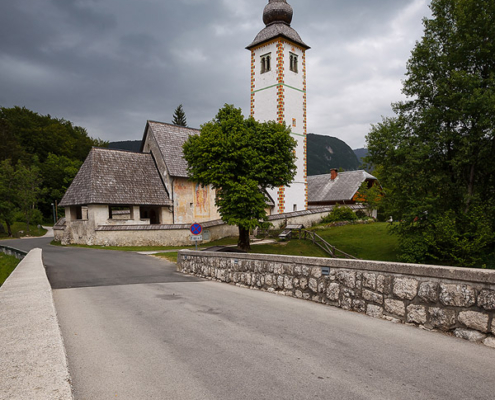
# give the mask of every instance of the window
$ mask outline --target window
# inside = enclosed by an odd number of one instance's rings
[[[296,212],[297,210],[297,204],[294,204],[293,207],[293,211]]]
[[[71,219],[74,220],[81,220],[83,219],[82,212],[82,206],[72,206],[71,209]]]
[[[298,73],[298,56],[292,53],[290,53],[290,70],[293,72]]]
[[[261,72],[262,74],[270,71],[271,69],[271,53],[269,53],[262,56],[261,57]]]
[[[293,118],[292,121],[292,127],[296,127],[297,125],[297,123],[295,118]]]

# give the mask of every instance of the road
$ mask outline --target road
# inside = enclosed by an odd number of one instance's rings
[[[54,299],[67,351],[76,400],[108,399],[379,399],[495,399],[495,350],[441,334],[428,332],[309,302],[180,275],[174,271],[174,265],[148,256],[110,251],[48,246],[49,239],[31,239],[9,243],[18,248],[42,247],[48,275],[54,289]]]

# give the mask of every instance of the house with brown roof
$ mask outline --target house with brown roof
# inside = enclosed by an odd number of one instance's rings
[[[187,230],[192,223],[205,223],[207,228],[211,228],[206,235],[223,237],[225,232],[232,234],[232,227],[224,226],[215,204],[215,189],[187,180],[187,164],[183,157],[182,146],[189,136],[199,134],[199,130],[152,121],[148,121],[143,136],[140,153],[125,151],[93,148],[61,201],[60,206],[65,208],[66,219],[55,227],[56,238],[63,243],[104,244],[110,245],[141,244],[186,244],[190,237],[186,234],[182,239],[163,232],[173,230]]]
[[[364,170],[340,172],[334,169],[330,174],[317,175],[313,176],[308,176],[309,207],[313,208],[325,206],[332,206],[337,204],[342,205],[355,206],[352,208],[361,208],[362,206],[358,204],[358,191],[363,182],[368,182],[369,187],[378,183],[378,179]]]

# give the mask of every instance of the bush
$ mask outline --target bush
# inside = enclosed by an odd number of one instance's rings
[[[323,224],[324,223],[330,223],[340,221],[354,221],[358,219],[356,215],[349,207],[336,205],[330,214],[322,219]]]
[[[368,218],[367,214],[363,211],[361,210],[359,210],[355,212],[356,217],[359,219],[366,219]]]

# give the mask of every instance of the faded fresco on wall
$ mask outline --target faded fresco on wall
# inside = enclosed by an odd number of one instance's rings
[[[191,222],[193,218],[191,206],[193,202],[192,193],[193,191],[190,183],[185,180],[177,180],[175,184],[174,190],[175,204],[175,209],[176,223],[186,223]]]
[[[208,186],[204,186],[200,184],[195,184],[195,207],[194,212],[195,218],[206,218],[210,216],[209,197]]]

